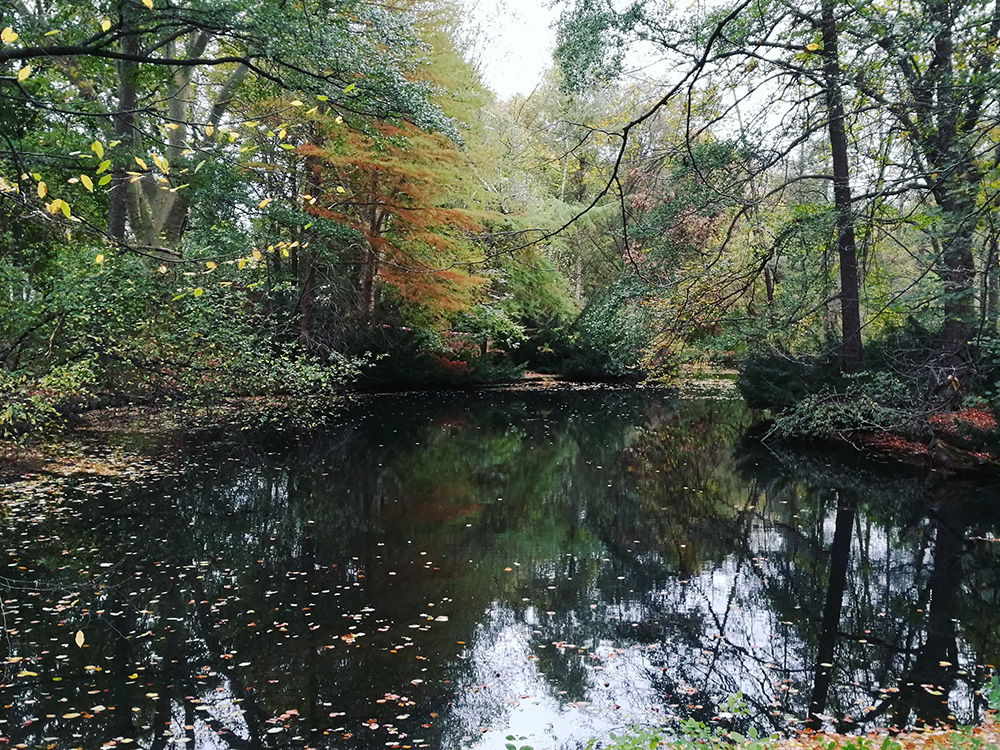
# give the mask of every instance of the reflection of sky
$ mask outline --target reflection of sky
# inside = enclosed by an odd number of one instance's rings
[[[637,598],[597,605],[596,613],[622,633],[630,625],[659,626],[658,637],[639,643],[603,639],[585,643],[542,642],[540,626],[549,615],[531,608],[519,613],[495,601],[482,620],[468,653],[470,676],[453,707],[454,740],[463,748],[500,750],[511,733],[533,747],[581,747],[587,739],[637,725],[652,725],[703,704],[714,713],[727,697],[741,691],[757,713],[772,713],[775,726],[802,720],[813,678],[815,646],[802,640],[802,628],[781,620],[782,615],[817,621],[822,612],[802,612],[800,604],[781,615],[769,600],[791,553],[789,533],[758,519],[747,538],[751,559],[734,554],[682,582],[672,578],[664,588]],[[858,719],[879,697],[880,677],[893,679],[904,666],[899,657],[890,657],[890,675],[880,671],[881,655],[865,661],[865,644],[849,640],[866,610],[881,601],[912,599],[913,564],[930,563],[928,550],[894,552],[884,528],[866,523],[852,541],[850,577],[871,579],[849,583],[845,596],[838,656],[837,706]],[[586,674],[583,700],[567,703],[551,677],[539,671],[537,655],[552,647],[578,653]],[[959,682],[948,699],[953,711],[973,716],[973,695],[969,685]],[[825,547],[833,541],[835,509],[818,521]],[[976,657],[966,644],[960,644],[962,665],[973,665]],[[683,625],[693,617],[707,625],[702,633],[693,633]],[[891,622],[888,631],[902,635],[906,625]],[[667,697],[661,677],[667,677],[676,693]]]

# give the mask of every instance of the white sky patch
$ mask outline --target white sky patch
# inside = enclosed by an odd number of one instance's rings
[[[555,32],[552,27],[560,12],[558,8],[550,8],[545,0],[465,0],[466,16],[464,28],[471,41],[471,58],[478,66],[486,84],[503,100],[518,94],[529,94],[541,81],[545,72],[552,64],[552,54],[555,44]]]

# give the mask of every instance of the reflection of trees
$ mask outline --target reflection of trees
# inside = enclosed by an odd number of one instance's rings
[[[458,746],[468,732],[500,720],[528,681],[557,705],[584,701],[610,710],[614,699],[676,715],[710,719],[728,694],[743,691],[760,726],[784,727],[784,713],[863,717],[862,709],[897,722],[946,717],[976,682],[970,664],[996,663],[999,557],[987,541],[996,525],[973,486],[929,488],[916,478],[805,455],[732,451],[747,419],[739,403],[672,402],[654,394],[597,391],[496,396],[443,394],[372,400],[322,432],[257,431],[197,440],[184,449],[184,474],[151,482],[77,488],[71,515],[38,525],[9,518],[7,528],[50,591],[7,590],[3,602],[21,626],[7,655],[30,655],[39,678],[18,678],[25,665],[8,665],[2,690],[12,744],[82,734],[77,744],[95,747],[113,737],[136,737],[146,748],[165,743],[164,726],[190,746],[273,747],[295,736],[348,749],[392,741],[386,726],[436,746]],[[49,643],[69,643],[78,627],[86,631],[87,649],[68,646],[63,661]],[[116,707],[85,720],[62,717],[100,704]]]
[[[745,465],[756,464],[748,473],[761,485],[780,534],[768,546],[774,573],[764,591],[782,620],[792,623],[801,639],[799,662],[814,679],[800,688],[809,692],[811,705],[812,726],[832,720],[840,728],[879,721],[901,726],[916,723],[967,721],[975,719],[971,695],[980,682],[985,656],[959,635],[959,621],[976,628],[969,604],[982,597],[981,588],[969,582],[979,564],[971,538],[996,533],[997,512],[985,501],[993,489],[960,482],[943,483],[905,473],[896,473],[858,461],[806,453],[782,452],[766,463],[759,452],[745,452]],[[805,496],[820,497],[839,496],[836,509],[807,514],[797,503]],[[795,608],[808,602],[806,613]]]

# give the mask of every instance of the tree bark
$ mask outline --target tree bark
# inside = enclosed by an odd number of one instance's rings
[[[834,0],[823,0],[821,8],[821,31],[823,46],[823,74],[833,168],[837,237],[841,287],[840,292],[842,332],[841,367],[846,372],[854,372],[860,367],[862,352],[858,267],[850,182],[850,168],[844,118],[844,110]]]
[[[131,61],[123,60],[118,63],[118,107],[113,116],[115,138],[125,144],[132,144],[136,141],[135,122],[135,110],[137,102],[135,79],[138,71],[138,64]],[[119,157],[114,161],[109,198],[108,233],[115,240],[124,241],[126,236],[130,180],[124,158]],[[129,55],[136,55],[139,51],[139,41],[131,20],[132,10],[129,2],[122,0],[118,6],[119,17],[123,36],[121,44],[123,52]]]

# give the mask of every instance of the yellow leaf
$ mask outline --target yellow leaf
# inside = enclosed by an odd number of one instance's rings
[[[11,44],[17,40],[20,36],[9,26],[0,31],[0,40],[7,44]]]
[[[285,129],[281,129],[278,133],[278,137],[283,140],[286,137],[287,133]]]
[[[165,174],[169,173],[169,164],[167,160],[161,155],[153,152],[150,156],[155,165]]]
[[[59,209],[68,220],[71,216],[71,212],[70,207],[64,200],[59,200]]]
[[[262,258],[262,254],[259,250],[255,249],[252,252],[252,256],[255,260],[260,261]]]
[[[817,43],[811,43],[806,45],[806,50],[813,52],[817,51],[821,49],[821,45]]]
[[[107,32],[111,27],[111,21],[106,18],[101,21],[100,27],[103,32]]]
[[[167,274],[168,270],[166,266],[161,264],[158,268],[158,273],[163,274]]]
[[[111,182],[113,175],[107,174],[102,176],[98,182],[98,186],[103,186]]]
[[[341,186],[337,186],[336,188],[336,192],[340,194],[342,194],[346,193],[346,192],[345,188]]]
[[[304,104],[301,100],[295,99],[290,102],[290,106],[296,107],[300,107],[305,105]]]
[[[105,259],[103,254],[98,254],[95,258],[94,262],[99,265],[103,263]]]
[[[30,76],[32,72],[32,68],[29,64],[19,70],[16,77],[19,82],[23,82],[25,80]]]
[[[179,129],[180,125],[176,123],[168,123],[164,125],[165,128],[172,131]]]
[[[206,261],[205,264],[206,268],[210,271],[215,270],[213,269],[217,268],[217,263],[213,261]]]
[[[215,128],[211,125],[206,125],[204,129],[205,134],[207,137],[211,137],[214,133],[215,132]]]
[[[100,174],[110,168],[111,164],[110,159],[101,161],[96,170],[96,174]]]
[[[153,4],[152,0],[142,0],[142,4],[152,11],[153,8]]]
[[[337,124],[341,124],[343,123],[343,119],[342,116],[337,116],[335,119],[335,123]]]
[[[85,642],[85,636],[82,630],[77,630],[75,637],[75,642],[78,647],[82,647]]]
[[[242,270],[245,264],[245,258],[240,257],[237,262],[237,266],[238,270]]]
[[[44,198],[47,193],[47,186],[44,181],[40,181],[37,186],[36,191],[37,189],[37,194],[39,198]]]
[[[81,174],[80,181],[83,185],[89,192],[93,192],[93,183],[90,177],[84,174]]]
[[[261,200],[258,205],[258,208],[264,209],[273,199],[271,198],[268,198]]]
[[[65,714],[63,714],[62,718],[67,719],[71,719],[79,717],[81,714],[78,712],[69,712]]]
[[[200,288],[195,288],[192,293],[194,297],[198,297],[202,295],[203,293],[203,289],[199,287]]]
[[[148,170],[148,165],[144,160],[137,156],[135,156],[134,161],[139,165],[142,170]]]
[[[197,164],[194,170],[194,173],[196,173],[203,167],[207,160],[203,160]]]

